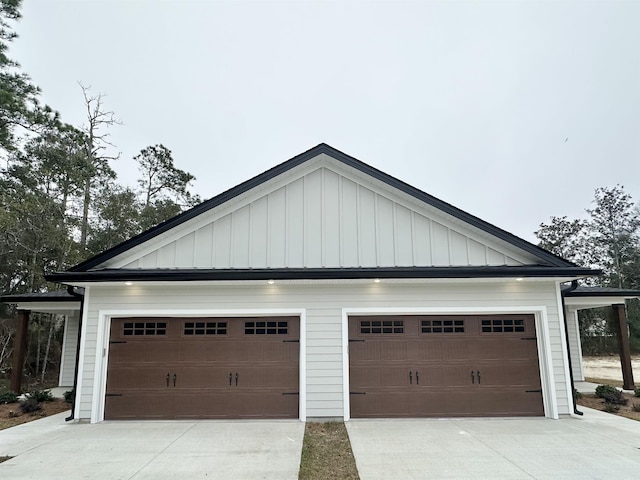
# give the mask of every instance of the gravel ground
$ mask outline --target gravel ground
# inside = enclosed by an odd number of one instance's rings
[[[602,357],[584,357],[583,360],[584,371],[585,377],[608,379],[622,381],[622,374],[620,360],[618,356],[606,356]],[[640,355],[634,355],[632,358],[632,366],[634,378],[635,381],[640,383]]]

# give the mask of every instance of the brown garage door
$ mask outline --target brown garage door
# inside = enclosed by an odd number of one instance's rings
[[[539,370],[534,317],[530,315],[492,315],[488,316],[397,316],[353,317],[349,319],[350,390],[351,417],[500,416],[531,416],[544,414]]]
[[[105,419],[250,418],[298,418],[299,382],[299,319],[295,317],[261,318],[124,318],[112,320],[110,339],[105,408]]]

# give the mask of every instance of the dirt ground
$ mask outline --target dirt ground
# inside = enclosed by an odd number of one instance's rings
[[[584,374],[586,378],[608,379],[622,382],[622,374],[620,360],[616,354],[615,356],[585,357],[583,359]],[[632,367],[634,378],[636,385],[640,383],[640,355],[634,355],[632,358]]]
[[[70,405],[63,400],[57,399],[52,402],[42,402],[42,410],[38,412],[23,414],[18,403],[6,404],[0,404],[0,430],[8,428],[40,418],[69,410],[70,410]]]

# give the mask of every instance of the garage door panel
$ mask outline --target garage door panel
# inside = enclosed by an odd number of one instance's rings
[[[112,356],[114,363],[125,365],[135,362],[140,363],[155,363],[162,362],[166,357],[166,351],[170,344],[163,340],[155,339],[145,341],[131,340],[120,343],[110,343],[110,351],[115,352]]]
[[[392,335],[374,334],[374,327],[378,331],[390,322],[384,323],[384,316],[349,318],[350,390],[365,395],[351,395],[351,413],[353,417],[520,415],[543,415],[534,317],[530,315],[470,315],[466,316],[405,316],[392,318],[402,329]],[[400,344],[405,348],[406,356],[398,354]]]
[[[370,388],[379,385],[383,385],[389,387],[402,387],[409,384],[409,370],[404,366],[384,366],[380,367],[372,366],[358,366],[351,369],[352,385],[356,385],[360,388]]]
[[[167,388],[166,377],[169,371],[166,367],[143,364],[139,366],[128,365],[110,369],[107,378],[108,393],[112,390],[115,392],[119,392],[123,389],[147,388],[151,389],[156,388]]]
[[[252,318],[132,318],[112,320],[107,373],[107,387],[105,407],[105,419],[154,418],[297,418],[299,397],[299,319],[295,317]]]
[[[174,398],[166,393],[165,389],[149,389],[144,392],[123,389],[122,393],[112,396],[108,394],[105,400],[105,420],[149,419],[168,419],[173,418],[174,414],[175,402]]]

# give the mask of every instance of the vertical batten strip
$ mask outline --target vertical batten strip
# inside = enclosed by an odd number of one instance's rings
[[[363,266],[361,261],[362,255],[361,251],[362,247],[361,242],[362,237],[361,226],[361,210],[360,185],[356,183],[356,215],[357,237],[356,243],[357,247],[357,265],[361,267]]]
[[[326,267],[326,241],[325,236],[326,232],[325,209],[324,205],[325,199],[325,169],[321,167],[320,172],[321,173],[320,180],[320,239],[321,243],[320,254],[320,263],[322,267]]]
[[[248,241],[247,264],[249,269],[253,268],[252,247],[253,244],[252,241],[254,234],[254,227],[253,216],[254,202],[250,202],[248,206],[249,210],[248,221],[249,222],[248,229],[248,233],[249,237]]]
[[[466,263],[467,265],[471,265],[471,258],[470,245],[470,241],[469,237],[465,235],[466,253],[466,257],[467,261]]]
[[[344,229],[343,224],[344,220],[343,201],[343,176],[338,174],[338,212],[339,216],[338,223],[338,233],[337,231],[338,238],[339,266],[344,268],[345,264],[344,260],[343,241],[343,231]]]
[[[267,219],[266,226],[267,226],[266,231],[266,256],[265,263],[267,268],[271,268],[271,209],[270,194],[266,194],[266,221]]]
[[[430,261],[432,267],[434,264],[434,245],[433,228],[433,224],[434,222],[430,218],[424,217],[428,219],[429,231],[429,241]]]
[[[288,207],[289,203],[289,183],[284,188],[284,263],[286,267],[290,267],[289,235],[289,219],[290,211]]]
[[[380,222],[378,220],[379,209],[378,208],[378,199],[379,195],[373,190],[374,199],[373,204],[374,213],[373,218],[375,235],[374,236],[374,255],[376,266],[380,266],[379,249],[379,226]]]
[[[396,210],[398,205],[392,201],[392,217],[393,229],[392,234],[393,256],[393,260],[394,266],[398,266],[398,246],[396,238],[398,230]]]
[[[415,212],[412,210],[410,210],[410,219],[411,249],[412,247],[411,258],[412,266],[416,266],[416,242],[415,219]]]

